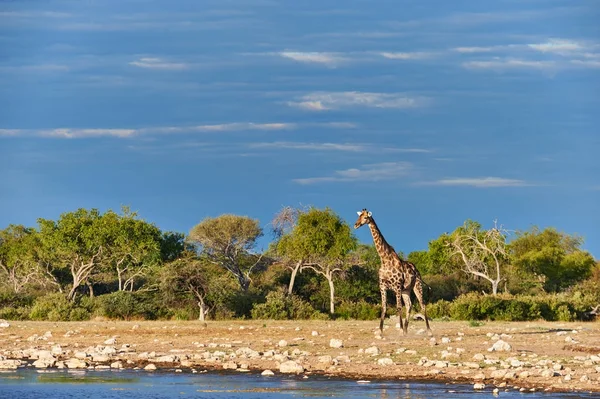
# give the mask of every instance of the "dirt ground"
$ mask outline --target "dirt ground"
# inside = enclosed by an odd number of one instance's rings
[[[383,335],[379,336],[378,321],[207,321],[110,321],[64,322],[28,322],[10,321],[10,327],[0,329],[0,355],[7,359],[19,357],[26,349],[49,350],[58,344],[62,349],[63,360],[79,351],[90,351],[92,347],[106,345],[106,339],[115,338],[114,348],[130,347],[126,357],[115,354],[111,359],[129,360],[124,368],[143,367],[151,362],[159,368],[179,369],[183,372],[230,368],[231,370],[257,372],[268,369],[278,372],[280,363],[291,359],[305,368],[304,375],[320,374],[364,380],[377,379],[395,379],[434,380],[452,383],[484,383],[487,389],[585,391],[600,392],[600,322],[576,323],[542,322],[486,322],[476,325],[466,322],[432,321],[433,338],[425,334],[423,321],[411,321],[408,336],[403,338],[393,319],[387,321]],[[233,355],[239,348],[250,348],[261,355],[252,357]],[[512,347],[507,351],[487,351],[500,339]],[[172,362],[159,363],[152,360],[163,355],[177,355],[178,359]],[[342,340],[343,347],[330,347],[331,339]],[[207,352],[225,352],[224,359],[205,354]]]

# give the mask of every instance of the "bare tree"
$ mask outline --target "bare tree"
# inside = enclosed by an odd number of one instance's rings
[[[463,226],[458,229],[450,236],[450,240],[448,244],[453,249],[453,255],[460,256],[462,269],[465,273],[482,278],[490,282],[493,295],[497,295],[499,284],[505,279],[502,275],[502,266],[505,262],[507,258],[507,251],[506,238],[508,231],[498,226],[496,221],[494,221],[494,227],[488,230],[482,230],[479,224],[468,220]]]

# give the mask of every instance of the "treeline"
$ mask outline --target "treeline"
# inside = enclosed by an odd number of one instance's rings
[[[0,231],[0,318],[23,320],[86,320],[98,317],[117,319],[227,319],[232,318],[287,319],[336,318],[377,319],[381,308],[378,281],[379,258],[374,246],[359,243],[351,227],[331,209],[285,207],[278,212],[265,230],[257,219],[229,214],[204,219],[186,234],[162,231],[125,207],[120,212],[80,209],[62,214],[57,220],[38,219],[36,227],[11,225]],[[463,225],[430,241],[426,250],[409,253],[406,258],[416,264],[429,288],[425,293],[430,317],[466,320],[585,320],[594,306],[600,304],[600,263],[582,248],[583,238],[550,228],[541,230],[535,227],[510,234],[497,224],[487,229],[475,221],[467,220]],[[256,251],[257,240],[265,234],[272,237],[268,250]],[[383,234],[394,227],[382,225]],[[389,306],[390,316],[395,312],[394,306]]]

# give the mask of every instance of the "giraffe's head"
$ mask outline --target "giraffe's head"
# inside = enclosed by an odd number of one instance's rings
[[[357,229],[363,225],[369,223],[373,220],[371,219],[372,213],[368,211],[366,210],[368,209],[364,209],[361,211],[357,211],[358,217],[358,218],[354,225],[354,228]]]

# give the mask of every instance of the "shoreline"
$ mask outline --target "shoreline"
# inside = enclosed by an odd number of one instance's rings
[[[600,392],[600,323],[520,322],[487,322],[473,327],[465,322],[432,322],[433,338],[423,333],[423,323],[412,322],[408,337],[401,337],[392,320],[386,320],[386,328],[382,337],[375,321],[276,321],[272,320],[228,321],[119,321],[53,322],[9,321],[10,327],[0,328],[0,369],[53,369],[57,368],[106,371],[126,369],[167,372],[193,372],[259,373],[269,369],[275,374],[289,374],[301,376],[319,376],[354,380],[428,382],[472,385],[473,389],[563,392]]]

